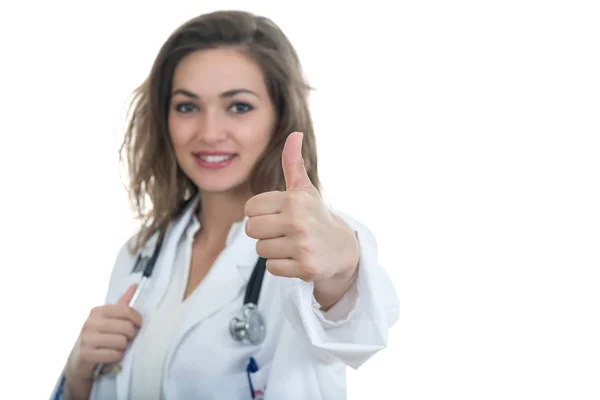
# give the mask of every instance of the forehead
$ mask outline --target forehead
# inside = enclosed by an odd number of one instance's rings
[[[184,88],[203,96],[218,95],[223,92],[233,89],[245,88],[255,92],[266,93],[263,74],[259,66],[239,50],[227,49],[213,49],[196,51],[184,57],[175,70],[173,78],[173,89]]]

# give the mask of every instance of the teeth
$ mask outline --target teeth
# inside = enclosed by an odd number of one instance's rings
[[[206,162],[215,163],[223,162],[228,160],[234,157],[233,153],[232,155],[222,156],[212,156],[214,155],[208,156],[200,156],[201,159]]]

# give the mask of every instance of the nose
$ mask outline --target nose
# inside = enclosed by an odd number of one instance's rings
[[[227,136],[225,127],[222,119],[217,111],[209,110],[203,113],[198,130],[198,135],[201,140],[208,144],[212,144],[221,142],[225,140]]]

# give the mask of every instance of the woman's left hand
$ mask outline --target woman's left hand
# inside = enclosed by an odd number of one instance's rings
[[[329,299],[333,297],[337,300],[344,294],[358,266],[359,258],[358,242],[352,229],[342,219],[331,212],[310,180],[306,171],[301,153],[302,133],[296,132],[288,136],[283,150],[282,161],[287,191],[271,191],[254,196],[246,203],[245,212],[249,218],[246,224],[247,235],[258,240],[256,247],[258,255],[267,259],[267,268],[273,275],[299,278],[305,281],[315,281],[315,295],[318,283],[328,281],[337,285],[320,284],[326,291],[339,291],[341,286],[346,286],[341,293],[324,293],[323,296]],[[347,285],[336,284],[343,282]]]

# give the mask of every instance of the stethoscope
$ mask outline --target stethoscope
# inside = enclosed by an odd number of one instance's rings
[[[257,308],[266,266],[266,259],[260,257],[255,265],[247,286],[244,299],[244,303],[242,308],[241,317],[234,317],[230,322],[229,328],[232,338],[237,341],[254,345],[261,344],[266,335],[266,325],[263,317]],[[149,258],[139,254],[133,269],[133,271],[137,271],[142,270],[142,277],[129,304],[133,308],[137,300],[144,287],[151,276],[160,252],[165,235],[166,229],[162,229],[158,238],[157,243],[152,254]],[[100,364],[95,367],[93,378],[94,380],[103,375],[116,375],[121,369],[118,364]]]

